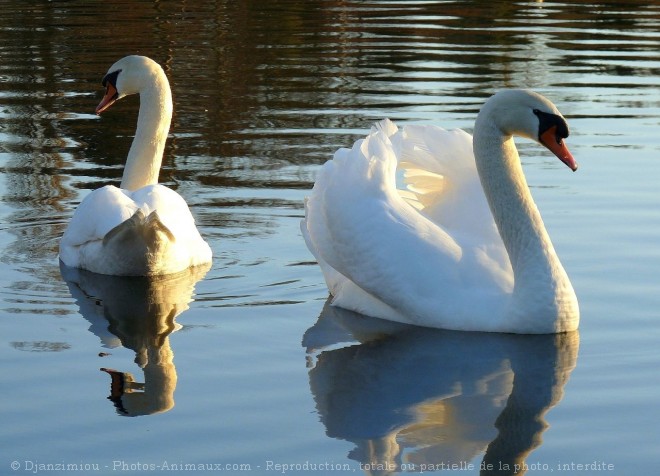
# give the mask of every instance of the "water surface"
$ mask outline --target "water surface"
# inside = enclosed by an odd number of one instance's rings
[[[521,474],[651,474],[660,462],[658,417],[660,342],[660,173],[658,127],[660,123],[660,8],[653,2],[332,1],[218,2],[5,2],[0,13],[0,353],[2,389],[1,473],[24,473],[44,464],[86,464],[98,474],[161,472],[186,463],[258,474],[346,473],[393,474],[424,470],[440,474]],[[493,91],[509,87],[530,87],[550,97],[568,119],[572,131],[568,143],[581,168],[575,174],[533,143],[518,141],[527,178],[554,243],[577,291],[583,319],[579,332],[563,336],[499,336],[392,327],[326,306],[326,286],[298,231],[304,203],[318,169],[338,147],[350,145],[383,116],[401,123],[428,123],[471,130],[480,105]],[[162,63],[172,84],[175,112],[160,179],[185,197],[216,256],[209,270],[159,281],[108,279],[59,269],[58,241],[78,202],[93,188],[119,181],[135,125],[138,98],[125,98],[100,118],[92,113],[102,94],[100,79],[118,58],[137,52]]]

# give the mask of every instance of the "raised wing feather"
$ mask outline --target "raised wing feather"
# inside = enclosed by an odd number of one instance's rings
[[[399,131],[390,121],[379,123],[365,139],[356,141],[352,149],[339,149],[332,160],[324,165],[306,205],[306,217],[302,227],[308,245],[320,263],[336,304],[362,313],[390,319],[427,325],[443,325],[442,320],[428,317],[441,313],[448,314],[446,327],[462,328],[464,299],[475,294],[483,298],[477,306],[489,307],[502,305],[502,295],[512,289],[511,268],[479,183],[471,150],[471,137],[462,131],[449,131],[427,126],[409,126]]]

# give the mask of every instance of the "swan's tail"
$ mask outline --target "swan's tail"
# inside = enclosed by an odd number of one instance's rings
[[[109,231],[103,238],[103,247],[113,243],[124,243],[143,242],[146,247],[151,250],[160,246],[163,241],[174,242],[175,238],[171,231],[163,224],[156,211],[151,212],[147,217],[142,210],[138,209],[130,219],[126,220]]]
[[[139,208],[131,217],[109,231],[103,238],[102,245],[104,251],[103,256],[115,262],[115,266],[121,268],[114,274],[129,275],[142,275],[159,274],[163,271],[159,269],[164,261],[162,257],[170,254],[176,239],[168,227],[164,225],[155,210],[147,215]]]

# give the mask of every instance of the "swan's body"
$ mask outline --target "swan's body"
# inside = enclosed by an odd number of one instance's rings
[[[170,87],[162,68],[148,57],[128,56],[112,65],[102,84],[107,87],[106,94],[96,110],[99,115],[120,98],[133,93],[140,93],[140,108],[136,133],[128,155],[120,187],[106,186],[92,192],[81,202],[60,242],[60,258],[65,265],[108,275],[157,275],[175,273],[194,266],[211,262],[211,248],[201,237],[195,225],[194,219],[184,199],[174,191],[157,183],[164,149],[172,114],[172,101]]]
[[[496,94],[483,107],[475,123],[474,138],[460,130],[448,131],[432,126],[409,126],[399,131],[390,121],[384,121],[350,149],[339,149],[332,160],[324,165],[307,202],[302,228],[306,243],[320,264],[335,305],[376,317],[423,326],[461,330],[526,333],[549,333],[570,331],[578,328],[579,312],[575,292],[556,254],[528,188],[513,140],[512,134],[535,139],[550,149],[574,171],[578,166],[563,142],[569,131],[561,114],[547,99],[531,91],[511,90]]]

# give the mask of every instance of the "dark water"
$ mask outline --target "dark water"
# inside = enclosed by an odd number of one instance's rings
[[[570,473],[571,465],[601,463],[580,469],[579,474],[651,474],[660,462],[656,402],[659,395],[660,175],[658,127],[660,123],[660,6],[654,2],[328,1],[8,2],[0,3],[0,357],[3,387],[0,474],[16,461],[19,474],[35,469],[38,463],[95,464],[95,474],[123,473],[164,472],[174,464],[216,463],[256,474],[438,472],[468,474],[513,474]],[[349,145],[380,118],[471,129],[479,106],[494,90],[528,86],[550,97],[568,119],[572,132],[568,144],[582,168],[572,175],[531,143],[519,142],[529,184],[579,297],[583,321],[579,333],[558,338],[467,335],[409,329],[373,343],[374,323],[324,307],[327,290],[297,228],[318,167],[339,147]],[[119,181],[135,127],[138,98],[126,98],[100,118],[92,113],[102,94],[101,79],[111,64],[126,54],[146,54],[163,65],[172,85],[176,110],[159,180],[184,195],[214,252],[214,263],[203,277],[158,283],[62,276],[57,259],[58,241],[75,207],[89,190]],[[137,383],[123,400],[109,383],[129,371]],[[108,375],[98,368],[113,368],[120,373]]]

